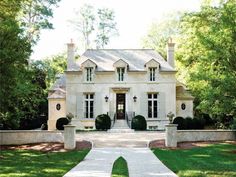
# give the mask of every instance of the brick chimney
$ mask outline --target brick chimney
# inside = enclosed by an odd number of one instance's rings
[[[74,45],[72,38],[70,42],[70,43],[67,44],[67,70],[73,70],[74,65],[75,61],[75,43]]]
[[[174,68],[175,68],[175,64],[174,53],[174,49],[175,43],[172,42],[172,38],[169,38],[169,40],[167,44],[167,61],[170,65],[171,66]]]

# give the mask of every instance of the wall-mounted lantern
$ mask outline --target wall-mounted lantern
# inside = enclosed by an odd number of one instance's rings
[[[134,102],[138,101],[137,100],[137,97],[135,95],[133,98]]]
[[[105,96],[105,102],[108,102],[108,98],[109,100],[108,96]]]

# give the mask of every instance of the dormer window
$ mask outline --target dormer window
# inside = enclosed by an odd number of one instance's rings
[[[86,81],[89,82],[93,81],[93,68],[91,67],[87,67],[86,70]]]
[[[156,79],[155,74],[156,76],[156,68],[151,68],[153,67],[149,68],[149,81],[155,81]]]
[[[117,68],[118,80],[119,81],[124,81],[124,78],[125,68],[121,67],[119,68]]]

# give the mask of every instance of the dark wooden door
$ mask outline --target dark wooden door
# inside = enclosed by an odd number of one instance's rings
[[[117,94],[116,97],[116,105],[117,119],[125,119],[125,94]]]

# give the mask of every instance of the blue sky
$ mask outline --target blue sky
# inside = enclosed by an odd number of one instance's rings
[[[33,59],[41,59],[57,54],[66,50],[66,43],[72,39],[76,44],[78,48],[79,53],[83,53],[83,48],[81,43],[81,39],[79,36],[79,32],[74,30],[73,26],[68,21],[71,19],[75,18],[75,11],[78,11],[85,3],[90,4],[96,8],[107,7],[113,9],[115,12],[117,27],[119,31],[119,36],[113,37],[110,42],[110,44],[105,48],[141,48],[141,38],[147,33],[148,29],[153,22],[160,20],[163,15],[174,11],[185,10],[191,11],[198,10],[200,6],[201,0],[132,0],[65,0],[61,0],[59,7],[54,10],[54,17],[51,21],[54,26],[54,30],[43,30],[41,33],[40,39],[35,47],[33,48],[34,52],[31,57]]]

